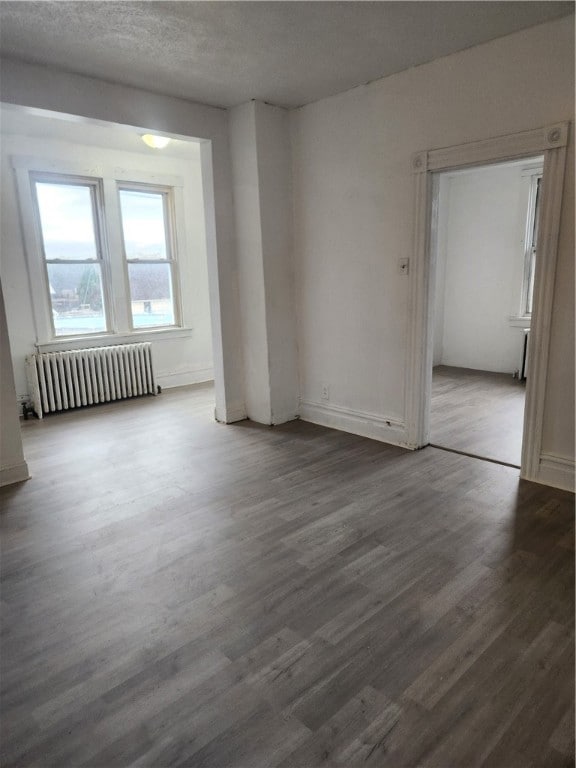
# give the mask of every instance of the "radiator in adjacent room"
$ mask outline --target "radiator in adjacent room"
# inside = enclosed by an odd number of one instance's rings
[[[155,395],[157,391],[152,364],[151,343],[147,342],[78,350],[33,354],[26,359],[27,373],[30,390],[31,405],[39,418],[48,413],[149,394]]]
[[[530,328],[526,328],[523,332],[522,360],[520,374],[520,380],[524,381],[527,377],[528,359],[529,344],[530,332]]]

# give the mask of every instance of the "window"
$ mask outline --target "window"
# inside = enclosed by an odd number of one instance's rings
[[[531,316],[533,302],[534,280],[538,238],[539,216],[539,207],[541,196],[542,171],[531,174],[528,198],[528,209],[526,225],[524,271],[521,313],[525,316]]]
[[[165,191],[151,191],[141,188],[121,187],[119,191],[120,199],[124,253],[127,265],[129,287],[131,299],[131,313],[132,327],[136,329],[151,327],[173,326],[175,322],[175,310],[173,292],[175,263],[172,257],[173,248],[170,227],[169,193]]]
[[[97,215],[99,191],[97,182],[87,180],[49,179],[36,178],[35,183],[35,194],[38,210],[47,280],[47,287],[51,304],[52,329],[55,336],[63,336],[102,333],[108,331],[106,304],[103,287],[103,255]]]
[[[36,221],[37,244],[43,266],[42,273],[43,291],[36,289],[35,296],[44,296],[46,322],[51,328],[43,341],[58,338],[147,331],[179,327],[180,323],[173,188],[128,181],[32,172],[30,178],[32,193],[32,214]]]

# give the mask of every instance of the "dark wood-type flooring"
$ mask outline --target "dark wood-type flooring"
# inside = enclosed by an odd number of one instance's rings
[[[433,371],[431,425],[431,444],[514,465],[520,467],[525,397],[525,383],[519,381],[508,374],[494,373],[439,365]]]
[[[248,422],[226,427],[212,421],[212,391],[206,385],[24,423],[25,448],[34,479],[2,491],[2,766],[100,767],[301,768],[321,766],[554,768],[573,765],[573,628],[574,543],[573,496],[519,480],[517,470],[430,448],[414,453],[301,422],[268,429]]]

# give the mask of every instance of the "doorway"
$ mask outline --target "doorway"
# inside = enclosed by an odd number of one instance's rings
[[[436,224],[431,245],[434,337],[432,361],[432,383],[430,445],[521,468],[521,459],[527,365],[537,247],[539,202],[544,160],[543,155],[505,163],[496,163],[434,174],[433,183],[436,206]]]
[[[414,184],[414,238],[410,276],[409,315],[405,418],[407,427],[407,446],[419,448],[430,444],[434,334],[433,314],[434,282],[432,244],[435,240],[437,221],[438,201],[435,195],[434,178],[437,173],[543,156],[544,164],[539,217],[539,250],[534,277],[533,304],[526,367],[527,378],[520,477],[538,482],[546,482],[550,474],[546,455],[542,451],[542,440],[550,342],[552,309],[564,175],[569,123],[559,123],[520,133],[501,136],[464,144],[417,152],[410,158]]]

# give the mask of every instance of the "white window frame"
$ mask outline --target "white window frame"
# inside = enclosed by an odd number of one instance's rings
[[[521,295],[520,316],[526,318],[531,318],[532,313],[533,295],[531,303],[531,285],[533,285],[536,262],[537,243],[534,239],[534,233],[538,234],[537,210],[538,190],[542,183],[543,168],[536,168],[524,171],[524,175],[529,176],[528,202],[526,220],[524,242],[524,261],[523,278]]]
[[[173,286],[175,321],[178,325],[134,329],[132,324],[126,262],[124,252],[118,186],[138,185],[142,188],[170,190],[171,204],[170,222],[173,253],[176,263],[186,250],[183,181],[182,177],[98,164],[92,165],[72,160],[50,159],[34,156],[16,155],[11,158],[15,176],[22,223],[23,237],[36,336],[36,348],[42,352],[65,350],[143,341],[191,337],[194,331],[190,323],[190,309],[184,311],[182,300],[183,293],[191,294],[190,278],[185,280],[178,265]],[[76,336],[55,336],[40,222],[36,204],[34,182],[39,176],[67,177],[71,180],[82,178],[99,182],[99,231],[107,273],[103,278],[103,288],[107,311],[107,333],[84,334]]]
[[[182,324],[182,312],[178,257],[178,246],[174,200],[174,192],[172,187],[136,182],[117,182],[117,193],[121,220],[122,216],[120,200],[120,193],[125,190],[162,195],[165,231],[165,237],[167,257],[163,259],[129,259],[126,253],[123,226],[121,228],[123,264],[127,289],[127,296],[131,298],[131,292],[129,280],[129,267],[130,263],[139,264],[168,264],[170,269],[172,292],[174,323],[169,325],[151,327],[151,330],[180,328]],[[131,299],[128,299],[130,331],[137,333],[147,329],[134,327],[132,312],[130,307]]]
[[[54,341],[65,341],[71,338],[89,338],[109,333],[113,325],[113,314],[110,293],[111,282],[109,257],[104,226],[102,187],[102,179],[68,174],[58,174],[32,171],[30,175],[30,185],[33,198],[33,211],[42,259],[42,286],[49,310],[50,326],[49,330]],[[90,192],[97,259],[48,259],[46,255],[36,185],[38,183],[47,183],[55,185],[89,187]],[[50,290],[50,282],[48,272],[48,264],[96,264],[100,265],[105,330],[78,334],[56,334]]]

